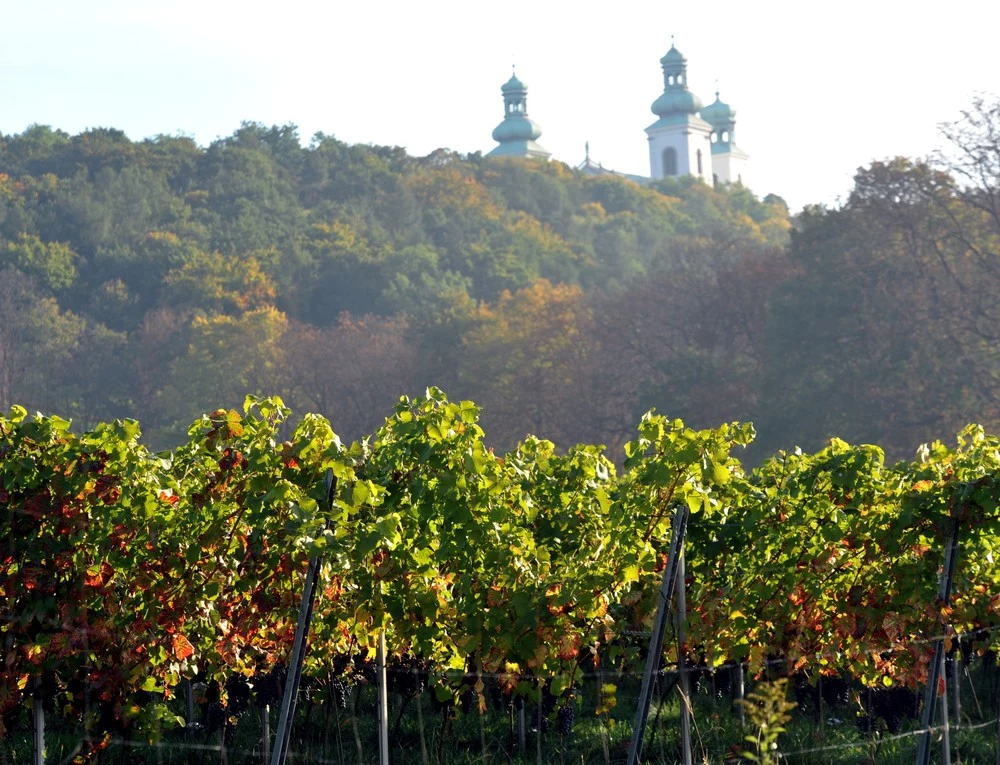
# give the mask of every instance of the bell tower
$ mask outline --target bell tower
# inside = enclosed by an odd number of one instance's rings
[[[712,131],[711,125],[701,118],[698,113],[704,105],[688,88],[686,59],[673,45],[660,61],[664,79],[664,91],[650,108],[659,119],[646,129],[650,153],[650,174],[653,179],[690,175],[712,184],[712,151],[710,138]]]
[[[515,157],[533,157],[547,160],[552,155],[535,142],[541,136],[541,129],[537,124],[528,118],[526,105],[527,87],[515,74],[500,88],[504,101],[504,119],[493,131],[492,138],[500,144],[486,155],[490,157],[510,156]]]
[[[716,184],[734,184],[749,185],[748,162],[750,156],[735,144],[735,119],[736,111],[720,100],[718,91],[716,91],[716,100],[701,111],[701,117],[711,125],[712,170]]]

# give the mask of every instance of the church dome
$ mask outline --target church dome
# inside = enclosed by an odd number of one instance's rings
[[[526,91],[527,87],[515,74],[505,83],[501,87],[502,93],[511,93],[517,91]]]
[[[715,101],[701,110],[700,114],[703,119],[714,126],[725,126],[735,118],[736,111],[727,104],[721,101],[717,91]]]
[[[493,131],[492,138],[500,144],[515,141],[532,141],[538,139],[542,133],[539,126],[531,120],[522,116],[508,116]]]
[[[686,65],[686,59],[681,52],[672,45],[670,49],[660,60],[661,65],[665,67],[671,66],[676,67],[682,67]]]
[[[652,112],[661,117],[666,117],[679,114],[696,114],[703,108],[703,104],[699,98],[687,89],[675,88],[668,88],[654,102],[651,107]]]

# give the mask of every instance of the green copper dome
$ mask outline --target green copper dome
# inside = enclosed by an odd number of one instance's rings
[[[516,141],[533,141],[540,137],[541,133],[540,127],[527,117],[519,116],[508,116],[493,131],[492,138],[500,144]]]
[[[500,87],[503,94],[519,91],[527,91],[527,85],[517,78],[516,74],[513,74],[511,78]]]
[[[660,60],[661,65],[666,69],[667,67],[674,68],[682,68],[686,66],[686,58],[672,45],[670,49]]]
[[[685,88],[677,87],[669,87],[654,102],[651,107],[652,112],[662,118],[680,114],[696,114],[703,108],[703,104],[697,96]]]
[[[721,101],[717,91],[715,101],[701,110],[700,114],[702,118],[718,129],[723,130],[728,129],[729,124],[735,119],[736,111],[727,104]]]
[[[685,57],[672,45],[670,49],[660,60],[662,66],[664,79],[664,91],[651,106],[651,110],[662,119],[675,117],[695,115],[703,108],[703,104],[699,98],[687,89],[687,65]]]
[[[488,153],[488,157],[530,157],[548,160],[551,154],[535,142],[542,132],[539,126],[527,117],[527,85],[514,75],[501,86],[504,103],[504,120],[493,130],[492,137],[499,145]]]

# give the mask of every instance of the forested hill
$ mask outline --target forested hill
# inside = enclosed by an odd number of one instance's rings
[[[483,405],[487,430],[502,449],[531,431],[565,445],[580,441],[620,445],[649,406],[702,426],[738,418],[755,420],[767,447],[813,444],[834,432],[906,449],[972,419],[989,421],[998,360],[985,351],[992,325],[959,301],[959,289],[992,277],[987,260],[966,257],[955,237],[955,191],[925,166],[901,161],[864,170],[852,199],[838,210],[807,210],[794,236],[781,198],[758,199],[744,189],[714,190],[694,181],[664,181],[645,187],[615,176],[587,177],[557,162],[497,161],[443,151],[418,159],[395,147],[352,146],[319,134],[304,148],[294,127],[246,125],[204,148],[184,136],[132,141],[119,131],[98,128],[73,136],[40,125],[0,139],[0,410],[15,402],[75,418],[78,426],[118,417],[139,417],[153,446],[171,445],[199,412],[240,404],[246,392],[277,393],[297,412],[321,411],[345,438],[373,430],[399,396],[434,385]],[[997,232],[985,217],[976,228],[995,260]]]

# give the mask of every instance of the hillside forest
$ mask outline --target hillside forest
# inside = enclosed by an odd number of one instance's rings
[[[321,412],[345,440],[375,430],[402,394],[418,395],[430,385],[483,406],[483,425],[499,450],[534,432],[564,447],[580,442],[608,444],[615,456],[643,412],[652,407],[702,428],[737,419],[754,421],[759,436],[750,460],[779,448],[816,448],[831,436],[882,444],[893,457],[911,456],[920,443],[958,431],[968,421],[1000,425],[1000,100],[981,98],[956,123],[942,127],[942,152],[928,159],[889,158],[858,170],[852,193],[835,207],[809,206],[793,218],[781,198],[672,178],[642,186],[617,175],[585,175],[558,162],[495,160],[443,151],[415,158],[399,148],[347,144],[320,133],[304,146],[295,127],[248,124],[203,148],[189,137],[164,135],[136,142],[114,129],[92,129],[74,136],[43,125],[0,138],[0,412],[15,403],[73,418],[75,429],[117,418],[138,417],[151,448],[177,445],[200,412],[240,405],[246,393],[278,395],[297,413]]]

